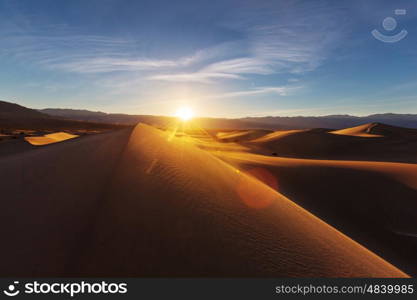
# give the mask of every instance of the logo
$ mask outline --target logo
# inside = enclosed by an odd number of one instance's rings
[[[11,296],[12,297],[17,295],[21,292],[20,291],[16,289],[16,285],[20,284],[19,283],[19,281],[14,281],[14,283],[9,285],[7,290],[2,291],[8,296]]]
[[[395,43],[400,41],[406,37],[408,33],[407,30],[403,29],[399,32],[397,34],[391,35],[386,35],[380,32],[376,29],[375,29],[370,33],[377,39],[383,42],[388,43]],[[383,28],[388,32],[390,32],[394,31],[397,27],[397,20],[391,17],[387,17],[383,20],[382,24]],[[397,15],[406,15],[406,10],[404,9],[397,9],[394,11],[396,16]]]

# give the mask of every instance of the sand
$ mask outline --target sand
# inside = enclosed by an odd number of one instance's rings
[[[0,250],[1,256],[0,269],[4,276],[216,276],[277,277],[406,277],[406,274],[254,177],[197,147],[188,139],[173,137],[169,134],[145,125],[138,125],[133,132],[126,130],[75,140],[0,160],[2,191],[0,235],[7,241]]]
[[[334,160],[365,161],[398,162],[413,163],[417,163],[417,129],[401,128],[378,123],[371,123],[355,127],[341,130],[333,131],[326,129],[315,129],[299,130],[277,131],[246,142],[245,146],[251,148],[252,152],[269,156],[274,153],[275,155],[283,157],[317,159],[323,160],[330,159]]]
[[[330,132],[333,134],[344,135],[352,136],[365,137],[382,137],[382,135],[375,134],[371,134],[373,128],[379,125],[376,123],[372,123],[370,124],[366,124],[350,128],[334,131]]]
[[[369,123],[358,126],[330,132],[330,133],[335,134],[352,136],[365,137],[379,137],[400,138],[410,140],[408,139],[413,139],[417,138],[417,129],[397,127],[398,126],[393,126],[380,123]]]
[[[130,134],[129,130],[89,136],[84,139],[74,139],[64,142],[0,158],[0,183],[1,187],[0,216],[0,234],[6,242],[2,243],[0,266],[1,276],[66,276],[73,263],[77,264],[78,252],[86,246],[80,242],[80,237],[88,228],[95,217],[97,208]]]
[[[216,134],[216,139],[223,142],[242,142],[256,139],[257,138],[261,137],[271,132],[268,130],[237,130],[235,131],[221,131]]]
[[[25,140],[32,145],[37,146],[41,146],[50,144],[60,142],[78,137],[78,135],[75,135],[64,132],[57,132],[55,133],[47,134],[43,136],[41,136],[25,137]]]
[[[296,133],[300,133],[308,131],[309,130],[289,130],[285,131],[276,131],[259,137],[255,139],[251,140],[251,142],[256,143],[267,143],[284,137],[289,136]]]
[[[259,178],[270,185],[275,182],[275,189],[323,219],[391,262],[412,274],[417,274],[416,241],[411,235],[416,233],[417,221],[415,217],[417,193],[417,164],[378,162],[299,159],[266,156],[241,152],[212,152],[216,155],[235,166]],[[274,180],[259,176],[259,168],[270,175]],[[397,232],[407,232],[407,238]]]

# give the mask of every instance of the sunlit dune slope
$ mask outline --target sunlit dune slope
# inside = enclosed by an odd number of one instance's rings
[[[384,137],[399,138],[417,138],[417,129],[404,128],[378,123],[370,123],[350,128],[342,129],[343,130],[332,131],[331,133],[335,134],[344,135],[364,137],[381,137],[386,136]]]
[[[55,132],[57,133],[48,134],[41,136],[25,137],[25,140],[31,144],[36,146],[40,146],[59,142],[78,137],[78,135],[74,135],[64,132]]]
[[[382,135],[373,134],[371,133],[373,128],[374,127],[378,125],[376,123],[372,123],[370,124],[366,124],[350,128],[343,129],[330,132],[334,134],[363,137],[382,137]]]
[[[242,152],[229,152],[227,153],[214,154],[220,157],[233,160],[239,162],[247,162],[257,164],[263,164],[268,165],[298,167],[311,166],[324,167],[347,168],[355,170],[365,170],[377,172],[393,179],[417,190],[417,164],[394,163],[388,162],[347,161],[333,160],[321,160],[299,159],[266,156]]]
[[[217,141],[218,140],[224,142],[242,142],[252,140],[263,136],[271,132],[272,131],[266,130],[238,130],[234,131],[221,131],[216,134]]]
[[[417,274],[417,246],[415,237],[417,225],[417,220],[415,214],[417,210],[417,164],[353,161],[318,160],[285,158],[257,155],[248,153],[214,152],[217,156],[265,181],[269,184],[274,182],[274,188],[336,227],[374,251],[410,274]]]
[[[250,142],[259,143],[266,143],[271,142],[284,137],[287,136],[297,133],[308,131],[309,130],[289,130],[285,131],[276,131],[265,135],[256,139],[254,139]]]
[[[213,151],[246,151],[251,149],[241,144],[233,142],[230,142],[224,143],[214,139],[210,136],[198,137],[197,139],[194,134],[192,137],[185,135],[180,137],[181,140],[182,138],[182,142],[192,143],[200,148]]]
[[[168,134],[144,125],[138,125],[132,134],[113,179],[107,190],[93,230],[86,238],[84,258],[76,274],[104,274],[114,276],[130,275],[141,276],[302,276],[308,277],[323,276],[405,276],[402,272],[254,178],[248,176],[188,142],[177,138],[168,139]]]

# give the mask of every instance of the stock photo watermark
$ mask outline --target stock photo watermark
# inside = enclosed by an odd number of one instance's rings
[[[18,295],[21,293],[28,295],[33,294],[56,294],[66,295],[72,298],[79,294],[127,294],[127,283],[109,283],[104,281],[92,283],[86,282],[85,281],[68,283],[61,283],[55,282],[51,283],[34,281],[32,282],[26,282],[19,287],[19,281],[14,281],[13,284],[8,285],[3,291],[6,296],[13,297]]]
[[[402,40],[408,35],[408,31],[404,29],[403,29],[399,32],[393,35],[389,35],[382,33],[379,30],[375,29],[370,33],[374,36],[374,38],[385,43],[394,43],[398,42]],[[387,33],[393,32],[397,27],[398,26],[397,21],[395,18],[391,17],[386,17],[382,22],[382,26]],[[407,13],[406,9],[397,9],[394,11],[395,15],[400,16],[406,15]]]

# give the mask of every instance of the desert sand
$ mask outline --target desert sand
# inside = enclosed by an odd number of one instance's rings
[[[358,161],[372,161],[417,163],[417,129],[402,128],[378,123],[370,123],[359,126],[335,131],[328,129],[313,129],[299,130],[277,131],[260,137],[256,139],[242,142],[247,147],[252,148],[253,152],[266,155],[270,155],[275,152],[278,156],[297,158],[324,159]]]
[[[417,222],[415,217],[417,193],[417,164],[374,162],[313,160],[272,157],[240,152],[216,152],[215,154],[238,167],[268,183],[268,178],[259,174],[259,168],[275,179],[275,189],[353,238],[403,269],[413,274],[417,273],[417,260],[415,254],[417,250],[415,237]]]
[[[259,137],[265,136],[267,134],[271,132],[272,131],[266,130],[241,130],[237,131],[221,131],[216,134],[217,141],[218,140],[223,142],[244,141],[253,140]]]
[[[332,277],[407,277],[405,273],[292,201],[280,192],[281,181],[271,187],[236,165],[234,154],[252,164],[274,166],[275,160],[256,161],[257,156],[243,152],[209,151],[198,148],[192,138],[176,137],[146,125],[139,125],[133,130],[125,130],[72,140],[0,159],[2,191],[0,234],[7,243],[2,246],[0,267],[3,275],[12,276],[163,276]],[[406,180],[398,170],[404,166],[377,166],[377,171],[384,169],[397,180],[402,180],[412,187],[415,182]],[[220,159],[225,152],[229,157]],[[407,171],[414,172],[412,165]],[[369,167],[358,165],[358,169]]]
[[[226,147],[221,151],[211,151],[214,155],[254,176],[353,238],[403,269],[413,274],[417,274],[417,261],[415,254],[417,250],[415,238],[417,223],[414,213],[417,207],[415,201],[417,197],[417,165],[413,162],[417,156],[415,144],[415,130],[379,124],[365,124],[365,125],[338,131],[344,134],[335,140],[332,133],[325,130],[304,130],[278,131],[242,144],[251,149],[246,151],[227,151]],[[321,159],[302,159],[272,156],[271,151],[283,151],[280,147],[291,145],[292,156],[297,156],[297,150],[315,150]],[[348,148],[343,151],[352,157],[358,156],[359,161],[349,160],[322,159],[327,156],[337,157],[348,142],[343,135],[362,136],[353,138],[361,140],[360,152],[355,149]],[[365,132],[376,133],[378,137],[368,137]],[[327,152],[329,148],[340,150],[334,154]],[[409,163],[396,163],[389,161],[407,161]],[[383,143],[374,143],[379,139]],[[385,158],[388,162],[379,161]]]
[[[41,146],[50,144],[60,142],[78,137],[78,135],[75,135],[64,132],[57,132],[55,133],[47,134],[43,136],[37,136],[25,137],[25,140],[32,145],[37,146]]]
[[[333,131],[330,133],[334,134],[363,137],[382,137],[382,135],[379,135],[370,133],[374,127],[378,126],[378,124],[374,123],[376,124],[366,124],[350,128]]]

